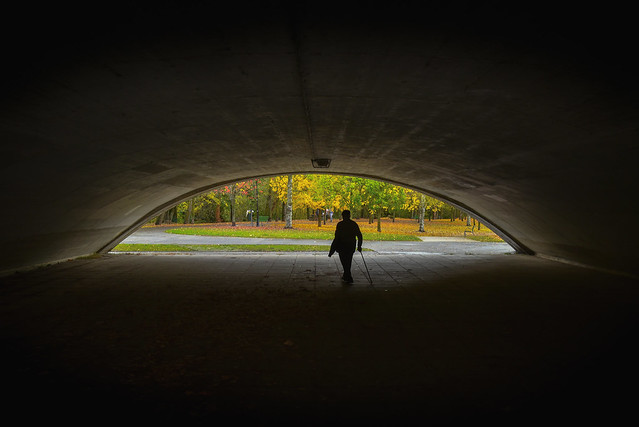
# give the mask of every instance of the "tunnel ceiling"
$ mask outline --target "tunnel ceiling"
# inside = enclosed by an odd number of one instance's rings
[[[251,2],[232,7],[208,6],[204,2],[186,6],[129,4],[125,9],[111,3],[75,18],[59,6],[35,11],[10,10],[15,26],[3,30],[8,64],[3,81],[2,116],[3,147],[2,176],[5,229],[2,271],[93,253],[122,237],[150,215],[185,196],[219,183],[260,175],[315,172],[311,158],[331,158],[330,173],[377,177],[424,190],[466,207],[536,254],[636,274],[626,227],[621,221],[608,221],[606,227],[592,226],[596,217],[635,208],[637,119],[635,71],[626,54],[634,41],[622,23],[604,35],[594,34],[588,20],[609,23],[600,10],[548,10],[538,6],[515,11],[500,7],[499,3],[402,3],[392,7],[344,8],[345,3]]]

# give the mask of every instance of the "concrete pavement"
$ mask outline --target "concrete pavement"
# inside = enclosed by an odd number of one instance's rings
[[[530,425],[545,422],[619,422],[635,412],[638,353],[634,345],[639,309],[639,286],[636,280],[523,255],[503,254],[464,255],[366,252],[373,287],[368,284],[360,257],[355,257],[353,286],[342,284],[337,259],[318,253],[242,253],[106,255],[93,259],[79,259],[1,278],[0,337],[3,344],[3,387],[9,392],[1,406],[7,420],[17,415],[24,423],[45,417],[73,424],[128,422],[231,423],[247,422],[316,425],[368,425],[418,423],[453,425],[481,422],[502,425]]]

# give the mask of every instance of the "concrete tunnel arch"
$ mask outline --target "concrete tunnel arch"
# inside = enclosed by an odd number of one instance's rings
[[[416,292],[369,292],[382,310],[353,323],[353,304],[334,304],[343,308],[326,331],[353,331],[342,338],[371,336],[366,319],[382,318],[391,306],[398,314],[385,335],[396,342],[398,326],[412,326],[410,339],[394,353],[353,353],[353,358],[319,357],[324,339],[306,355],[327,365],[303,383],[316,391],[317,378],[339,365],[361,373],[361,379],[392,361],[387,382],[364,381],[354,389],[351,375],[326,381],[347,393],[334,410],[360,402],[371,421],[396,420],[398,414],[421,417],[444,404],[441,422],[488,420],[506,425],[538,423],[547,419],[621,421],[635,415],[638,354],[632,341],[638,325],[639,270],[634,219],[638,204],[639,72],[635,15],[628,4],[603,3],[434,1],[369,2],[284,0],[228,2],[117,2],[84,4],[14,2],[3,5],[3,65],[0,81],[0,192],[4,203],[0,213],[0,281],[3,291],[2,315],[9,396],[5,406],[20,416],[45,413],[84,422],[97,414],[109,420],[178,421],[203,409],[195,402],[229,393],[198,363],[219,348],[166,313],[169,305],[177,316],[202,308],[200,327],[236,312],[236,320],[259,310],[238,310],[236,304],[210,304],[209,284],[234,287],[235,281],[214,280],[226,255],[216,263],[199,262],[200,257],[187,257],[202,271],[199,289],[177,285],[189,272],[182,263],[156,282],[162,271],[152,271],[166,259],[125,256],[83,260],[21,274],[10,273],[96,253],[114,243],[160,209],[210,187],[253,176],[317,172],[310,159],[331,158],[330,173],[382,178],[425,192],[472,211],[535,255],[507,257],[478,269],[457,269],[455,260],[441,267],[455,272],[434,294],[423,285],[423,298],[415,299]],[[172,394],[154,387],[159,360],[175,373],[175,362],[189,359],[201,374],[179,386],[168,377]],[[247,372],[261,366],[279,373],[290,368],[290,360],[269,344],[272,356],[257,352],[238,368]],[[265,402],[266,413],[252,413],[261,423],[276,411],[300,423],[294,406],[278,392]],[[322,304],[310,312],[302,300],[294,300],[310,326],[331,313]],[[249,336],[272,337],[272,323],[257,321]],[[600,228],[592,224],[605,208],[615,217]],[[183,342],[185,333],[201,352],[165,344]],[[298,415],[318,414],[321,394]],[[239,393],[232,420],[248,413]],[[237,286],[242,301],[258,301],[264,294],[250,296]],[[224,373],[237,352],[217,364]],[[213,395],[194,393],[205,383]],[[173,332],[173,340],[156,340],[167,331]],[[147,392],[149,403],[131,390]],[[146,317],[144,323],[120,313]],[[300,397],[300,387],[284,394]],[[288,310],[282,321],[294,323]],[[425,366],[416,377],[412,367]]]
[[[237,182],[247,181],[257,179],[285,175],[309,174],[308,170],[307,172],[285,172],[274,174],[255,176],[246,176],[241,178],[214,184],[188,192],[151,210],[128,228],[117,236],[106,245],[96,252],[100,254],[107,253],[129,236],[142,227],[151,219],[171,208],[191,198],[205,193],[217,188]],[[442,201],[456,208],[478,220],[501,238],[513,248],[515,252],[521,254],[534,255],[534,252],[520,243],[507,232],[491,222],[488,215],[484,215],[458,201],[447,198],[434,192],[386,179],[377,176],[357,174],[340,174],[325,172],[312,172],[312,174],[323,174],[360,177],[380,181],[407,188],[429,196]]]
[[[473,212],[534,254],[637,276],[633,226],[621,221],[609,222],[605,229],[590,226],[594,200],[609,200],[618,212],[635,212],[637,205],[636,141],[639,118],[637,66],[631,59],[637,36],[618,11],[529,3],[518,10],[498,4],[404,2],[400,5],[350,9],[344,4],[279,1],[231,6],[160,4],[150,8],[111,5],[85,21],[43,6],[34,12],[13,4],[6,12],[27,32],[4,26],[7,64],[2,86],[0,131],[5,144],[0,173],[4,200],[22,208],[19,218],[11,209],[0,210],[0,222],[10,225],[1,236],[0,271],[7,272],[95,253],[136,227],[142,217],[193,192],[249,175],[266,176],[286,170],[313,174],[312,158],[332,158],[331,173],[379,177],[427,192]]]

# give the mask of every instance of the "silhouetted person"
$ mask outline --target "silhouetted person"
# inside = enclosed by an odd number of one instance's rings
[[[356,248],[357,242],[357,250],[361,252],[363,239],[362,234],[357,223],[351,220],[349,210],[344,210],[342,213],[343,220],[336,225],[335,236],[328,255],[330,258],[334,252],[338,252],[339,256],[344,272],[342,279],[349,283],[353,282],[351,271],[352,258]]]

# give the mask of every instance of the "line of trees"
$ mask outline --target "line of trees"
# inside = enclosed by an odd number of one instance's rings
[[[411,218],[419,220],[421,232],[425,220],[442,219],[467,219],[469,226],[471,220],[464,212],[439,200],[403,187],[376,180],[349,176],[304,174],[306,175],[287,175],[243,181],[214,189],[207,193],[192,198],[179,204],[156,218],[154,222],[159,225],[166,222],[181,223],[204,223],[229,222],[233,225],[240,221],[249,221],[256,224],[266,221],[284,221],[285,227],[291,228],[294,219],[317,220],[320,227],[333,217],[340,218],[341,211],[345,209],[351,210],[353,218],[368,218],[369,224],[377,220],[378,231],[381,231],[381,218]]]

